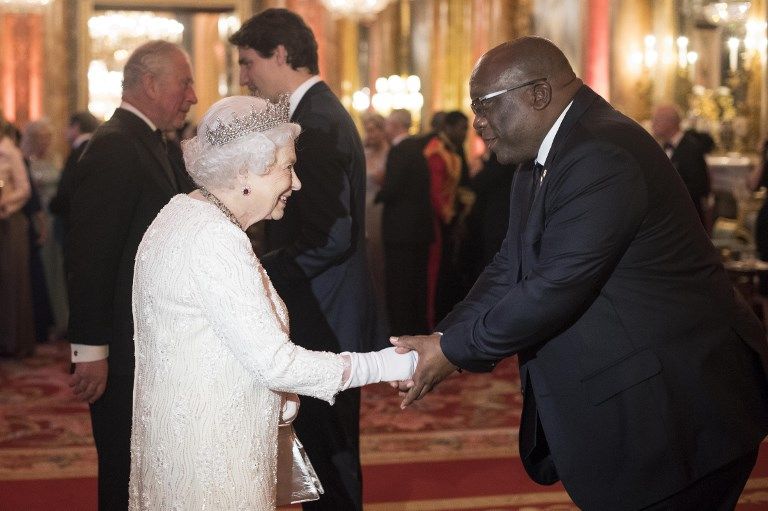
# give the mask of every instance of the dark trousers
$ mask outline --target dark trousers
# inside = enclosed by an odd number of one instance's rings
[[[743,490],[756,461],[758,453],[757,449],[703,477],[681,491],[657,503],[643,509],[642,511],[733,511]]]
[[[302,443],[324,489],[324,494],[316,501],[303,503],[303,510],[322,511],[362,511],[362,474],[359,452],[359,433],[360,389],[350,389],[339,394],[333,406],[318,399],[302,396],[299,414],[293,424],[299,438]]]
[[[427,268],[429,243],[385,243],[385,268],[387,308],[391,335],[418,334],[427,333],[426,309],[427,305]]]
[[[130,443],[132,420],[133,375],[116,375],[110,373],[105,391],[101,398],[90,406],[93,433],[98,456],[98,491],[99,511],[123,511],[128,509],[128,488],[130,472]]]

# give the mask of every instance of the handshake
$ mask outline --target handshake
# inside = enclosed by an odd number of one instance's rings
[[[441,381],[458,369],[443,355],[440,345],[440,333],[424,336],[411,336],[391,337],[390,341],[395,347],[367,353],[357,353],[343,352],[342,357],[349,360],[349,371],[342,389],[351,388],[384,381],[390,382],[391,387],[398,389],[404,398],[401,404],[403,409],[414,401],[422,398]]]

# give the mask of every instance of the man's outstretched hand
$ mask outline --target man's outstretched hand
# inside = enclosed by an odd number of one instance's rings
[[[401,408],[406,408],[414,401],[422,398],[443,380],[458,369],[443,355],[440,345],[440,335],[435,333],[430,335],[390,337],[390,342],[397,348],[396,352],[405,353],[412,350],[417,352],[419,356],[418,364],[411,380],[400,382],[399,389],[405,396],[401,404]]]

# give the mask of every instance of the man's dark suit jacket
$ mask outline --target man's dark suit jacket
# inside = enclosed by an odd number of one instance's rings
[[[173,172],[158,140],[144,121],[127,110],[117,109],[112,118],[97,129],[78,165],[76,173],[78,178],[71,206],[71,224],[67,246],[70,305],[69,339],[73,343],[91,345],[109,344],[109,374],[133,374],[133,327],[131,295],[135,253],[146,229],[163,206],[178,192],[190,192],[195,186],[184,171],[175,171],[178,187],[171,183],[167,173]]]
[[[66,237],[69,231],[71,202],[75,186],[79,180],[77,176],[76,166],[79,159],[87,147],[88,141],[81,142],[77,147],[72,148],[64,164],[56,194],[51,200],[49,206],[49,210],[59,218],[63,229],[64,239],[62,240],[66,245]]]
[[[387,157],[384,182],[375,200],[383,203],[382,220],[382,236],[385,252],[385,289],[389,324],[392,336],[427,331],[427,269],[429,245],[434,237],[430,196],[430,176],[423,150],[430,138],[407,137],[391,148]]]
[[[681,177],[701,217],[703,213],[702,200],[710,194],[710,182],[707,164],[705,158],[705,151],[699,139],[692,132],[686,132],[677,145],[672,151],[671,162]]]
[[[383,185],[376,198],[377,202],[383,203],[382,220],[382,238],[385,243],[409,243],[430,244],[434,237],[429,191],[429,173],[423,151],[428,139],[421,137],[407,137],[391,148],[387,156],[385,176]]]
[[[576,504],[584,509],[638,509],[674,494],[697,479],[756,449],[768,429],[766,374],[768,355],[765,335],[758,320],[736,294],[692,206],[684,185],[661,148],[641,127],[618,112],[587,87],[581,87],[565,117],[545,163],[547,173],[526,217],[519,204],[529,195],[532,163],[518,171],[513,185],[509,226],[504,245],[461,304],[438,326],[445,355],[457,366],[474,371],[490,371],[498,360],[518,353],[525,399],[520,431],[520,458],[534,480],[547,484],[560,479]]]
[[[97,129],[77,165],[70,214],[70,229],[67,242],[67,277],[70,305],[69,339],[74,344],[109,345],[107,386],[105,392],[91,407],[92,428],[99,461],[99,509],[126,509],[128,505],[134,355],[132,301],[132,287],[135,255],[142,237],[157,214],[177,192],[190,192],[195,187],[182,167],[172,166],[161,140],[144,121],[129,111],[118,108],[111,119]]]
[[[291,196],[283,219],[265,224],[265,243],[267,254],[262,257],[262,263],[289,311],[290,335],[293,342],[305,348],[335,352],[348,351],[370,351],[374,346],[375,308],[370,289],[371,285],[366,263],[364,234],[365,160],[361,141],[353,121],[340,102],[324,82],[317,82],[304,94],[291,119],[300,125],[302,131],[296,142],[296,173],[302,184],[302,188]],[[359,457],[359,389],[351,389],[339,395],[333,407],[317,399],[302,397],[301,412],[293,424],[326,490],[320,501],[308,505],[324,509],[362,509],[361,471]]]
[[[307,348],[335,351],[363,351],[371,349],[371,335],[369,281],[365,260],[364,231],[365,162],[361,141],[352,120],[339,101],[325,83],[319,81],[308,90],[298,105],[291,120],[301,125],[301,133],[296,142],[296,173],[302,184],[301,189],[292,195],[284,216],[280,221],[266,223],[265,229],[267,254],[262,258],[262,262],[280,295],[286,303],[291,317],[290,332],[293,341]]]

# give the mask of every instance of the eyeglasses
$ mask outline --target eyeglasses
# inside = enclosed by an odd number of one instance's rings
[[[531,85],[541,82],[546,82],[548,78],[538,78],[503,90],[495,91],[472,100],[470,106],[475,115],[484,116],[487,109],[490,105],[490,100],[496,97],[511,91]]]

